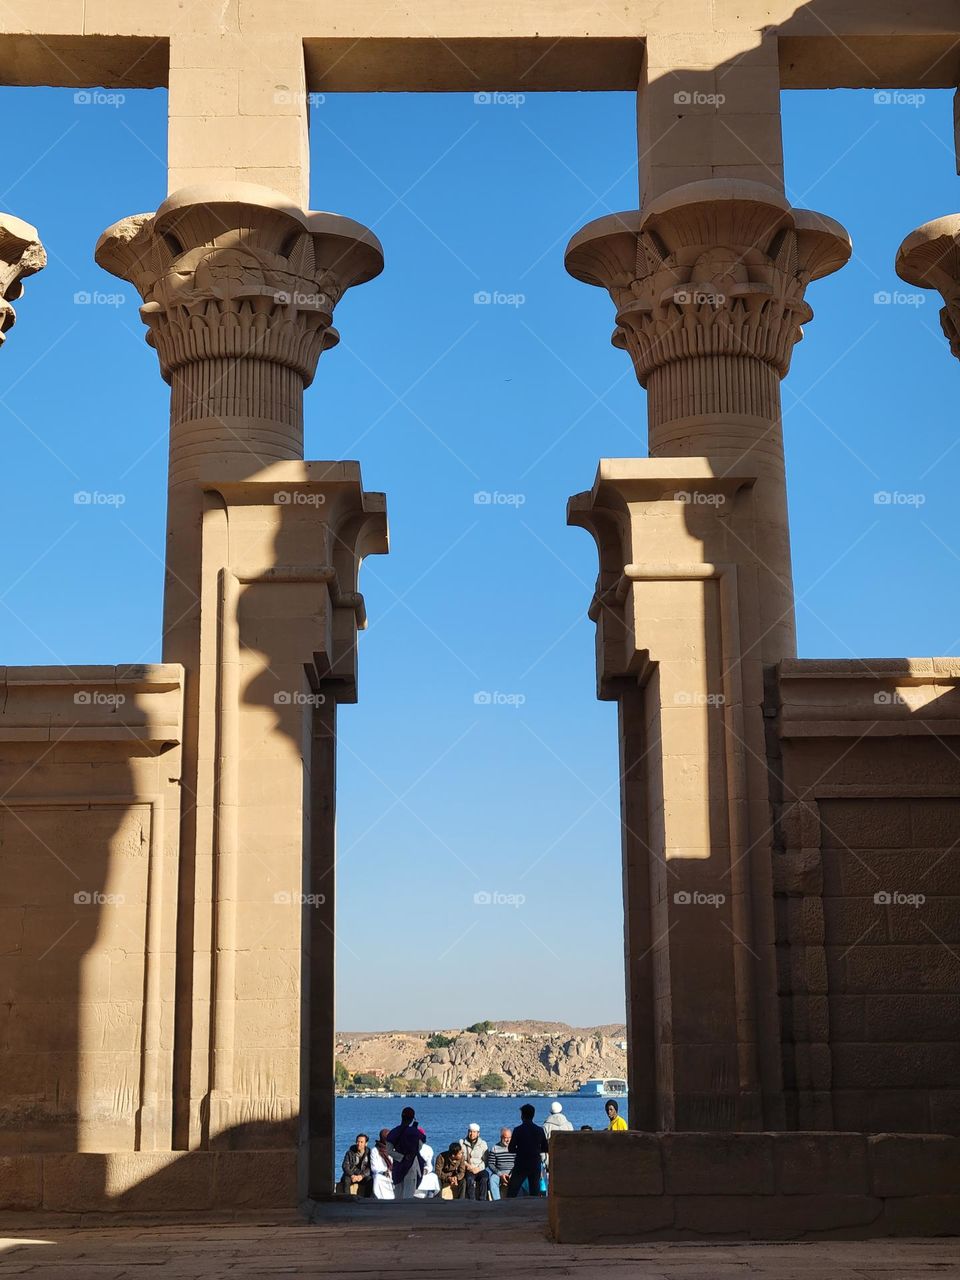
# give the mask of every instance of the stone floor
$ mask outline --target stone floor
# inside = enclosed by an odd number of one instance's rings
[[[316,1222],[54,1227],[0,1233],[0,1276],[50,1277],[56,1280],[207,1280],[292,1276],[377,1280],[390,1276],[453,1280],[471,1276],[596,1277],[637,1280],[873,1280],[930,1280],[934,1277],[960,1277],[960,1243],[956,1240],[825,1242],[790,1244],[674,1243],[603,1246],[555,1246],[546,1239],[543,1205],[505,1206],[391,1206],[369,1206],[372,1212],[345,1212],[326,1205],[318,1209]]]

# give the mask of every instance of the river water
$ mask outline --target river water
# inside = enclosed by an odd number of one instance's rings
[[[380,1129],[399,1124],[401,1110],[407,1105],[414,1107],[418,1119],[436,1153],[446,1149],[451,1141],[463,1138],[471,1121],[479,1123],[483,1139],[491,1146],[499,1140],[499,1129],[505,1125],[513,1127],[520,1122],[519,1107],[528,1102],[536,1107],[535,1122],[540,1123],[550,1114],[550,1106],[557,1096],[487,1097],[454,1097],[386,1098],[375,1095],[348,1097],[336,1098],[335,1126],[336,1154],[335,1170],[338,1177],[343,1154],[361,1131],[375,1141]],[[589,1124],[595,1129],[606,1128],[608,1121],[604,1110],[605,1098],[564,1097],[559,1099],[574,1128]],[[621,1113],[626,1119],[626,1101],[619,1099]]]

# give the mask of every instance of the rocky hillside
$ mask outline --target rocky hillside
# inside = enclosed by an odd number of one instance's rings
[[[414,1089],[432,1079],[445,1091],[471,1090],[479,1078],[493,1072],[503,1077],[509,1089],[523,1090],[534,1080],[551,1091],[571,1091],[591,1077],[626,1077],[625,1027],[621,1024],[579,1029],[562,1023],[532,1022],[502,1022],[483,1032],[459,1030],[338,1033],[335,1058],[353,1075],[361,1073],[384,1081],[397,1077],[414,1082]],[[442,1037],[452,1042],[444,1047],[430,1047],[428,1041]]]

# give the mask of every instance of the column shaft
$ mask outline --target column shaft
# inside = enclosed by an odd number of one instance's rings
[[[331,317],[344,290],[379,273],[383,251],[370,231],[338,215],[303,213],[279,193],[242,183],[176,191],[157,212],[121,221],[102,237],[96,254],[101,265],[136,284],[144,300],[141,313],[172,393],[163,654],[185,667],[185,686],[176,1025],[176,1142],[182,1146],[270,1147],[286,1151],[309,1139],[301,1120],[311,1092],[303,1067],[311,1051],[302,1021],[332,1005],[332,956],[317,951],[311,874],[310,807],[334,783],[331,769],[320,770],[311,791],[311,727],[322,702],[305,674],[318,665],[334,699],[354,697],[356,631],[365,621],[355,582],[363,554],[387,549],[381,496],[363,494],[356,464],[303,462],[303,396],[322,352],[338,341]],[[314,1000],[302,1001],[301,978],[308,973]]]
[[[567,268],[581,280],[607,288],[617,308],[614,344],[627,351],[648,397],[650,459],[602,462],[594,490],[571,499],[570,521],[592,531],[601,556],[600,586],[591,613],[598,621],[600,694],[620,702],[621,740],[641,765],[623,776],[624,868],[631,1075],[640,1087],[635,1122],[671,1129],[755,1129],[782,1121],[771,859],[773,812],[767,775],[763,671],[796,651],[779,386],[811,310],[804,299],[809,282],[840,267],[851,252],[846,232],[830,219],[792,208],[776,188],[740,177],[691,182],[653,197],[643,210],[603,218],[581,230],[567,249]],[[699,135],[683,120],[679,153],[665,133],[652,139],[648,168],[674,158],[680,174]],[[671,79],[649,75],[646,106],[661,109]],[[779,116],[771,110],[763,127],[779,136]],[[654,1085],[640,1084],[652,1057]],[[769,88],[776,72],[765,68],[760,79]],[[645,862],[650,888],[637,870]]]

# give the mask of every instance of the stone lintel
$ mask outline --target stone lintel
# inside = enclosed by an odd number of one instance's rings
[[[4,693],[0,727],[0,742],[115,742],[131,746],[146,744],[157,747],[181,742],[183,669],[174,663],[130,666],[50,667],[0,667],[0,692]]]
[[[780,700],[778,727],[780,738],[929,736],[952,737],[960,734],[960,658],[916,658],[864,660],[792,660],[781,662],[776,673]]]
[[[779,38],[781,70],[785,88],[888,87],[953,88],[960,79],[959,23],[954,0],[925,0],[922,10],[906,11],[900,0],[873,0],[869,5],[830,0],[812,5],[783,0],[747,5],[737,0],[680,0],[666,7],[658,0],[633,0],[625,11],[599,9],[586,21],[576,7],[560,6],[548,11],[531,0],[506,8],[450,5],[441,0],[430,0],[413,13],[363,0],[336,14],[335,23],[311,0],[224,5],[221,0],[203,0],[187,8],[176,0],[155,0],[148,5],[102,0],[23,0],[5,5],[0,22],[0,70],[6,83],[158,87],[165,82],[168,41],[193,35],[220,42],[243,37],[255,48],[279,30],[305,44],[311,88],[329,91],[529,89],[634,89],[638,46],[648,33],[690,32],[696,36],[767,32]]]

